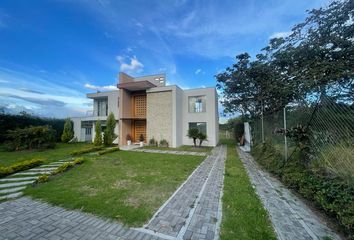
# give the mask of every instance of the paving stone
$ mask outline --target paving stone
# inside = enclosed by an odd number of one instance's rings
[[[314,213],[309,207],[304,204],[302,200],[293,194],[278,180],[265,171],[256,163],[251,155],[238,148],[237,150],[241,160],[245,167],[252,183],[255,187],[258,195],[268,212],[276,233],[279,239],[296,239],[300,240],[315,239],[322,239],[329,236],[332,239],[341,239],[333,230],[326,226],[325,222]]]
[[[24,194],[21,192],[16,192],[18,193],[14,193],[6,195],[0,196],[0,200],[3,200],[16,198],[21,196]]]
[[[4,194],[18,192],[26,188],[25,186],[20,186],[22,187],[8,188],[7,188],[0,190],[0,194]]]
[[[16,182],[23,181],[34,180],[38,178],[36,177],[21,177],[17,178],[8,178],[0,179],[0,183],[3,182]]]
[[[0,185],[0,189],[14,187],[26,185],[30,184],[34,182],[34,180],[32,180],[30,181],[15,182],[9,183],[1,183]]]

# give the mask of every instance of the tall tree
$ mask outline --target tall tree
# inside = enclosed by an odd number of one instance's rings
[[[98,119],[98,121],[96,121],[95,126],[95,132],[94,145],[97,146],[101,146],[102,144],[102,134],[101,127],[101,123]]]
[[[292,101],[301,101],[312,98],[315,93],[335,95],[339,99],[347,101],[354,101],[354,6],[354,0],[332,1],[328,7],[309,11],[309,15],[304,22],[296,25],[289,37],[272,39],[253,62],[247,53],[236,56],[236,63],[229,67],[224,72],[217,75],[218,86],[223,92],[225,112],[230,113],[238,111],[244,114],[258,115],[262,112],[271,112],[279,110]]]
[[[72,123],[70,119],[69,118],[65,120],[64,127],[63,132],[61,138],[62,142],[68,143],[66,142],[68,142],[74,137],[74,133],[72,127]]]
[[[117,135],[114,132],[114,131],[116,124],[116,120],[113,113],[111,111],[109,115],[107,118],[107,124],[106,128],[104,132],[104,145],[108,146],[112,144]]]

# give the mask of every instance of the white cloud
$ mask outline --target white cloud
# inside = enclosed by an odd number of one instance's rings
[[[107,91],[116,90],[117,88],[117,87],[112,85],[104,86],[98,86],[87,83],[84,86],[85,88],[98,91]]]
[[[139,73],[143,71],[144,65],[138,60],[136,56],[131,57],[121,56],[117,56],[116,58],[117,60],[120,64],[120,71],[130,73]]]
[[[284,38],[289,36],[292,32],[290,31],[286,31],[282,32],[278,32],[274,33],[270,36],[270,39],[275,38]]]
[[[196,76],[197,75],[202,72],[202,69],[197,69],[195,72]]]

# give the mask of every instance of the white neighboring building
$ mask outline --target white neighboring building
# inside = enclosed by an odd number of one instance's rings
[[[139,141],[139,136],[143,134],[146,144],[152,138],[159,141],[163,139],[167,141],[170,147],[178,147],[182,145],[193,145],[193,141],[187,137],[188,128],[196,128],[207,135],[207,141],[203,142],[203,146],[217,146],[219,139],[218,96],[215,88],[203,88],[184,90],[175,85],[166,86],[166,79],[164,74],[153,75],[134,78],[124,73],[120,73],[119,76],[118,90],[115,91],[87,94],[88,97],[94,100],[92,113],[89,116],[77,118],[73,118],[75,135],[79,141],[92,141],[94,138],[94,125],[97,120],[101,120],[103,128],[109,112],[113,112],[117,121],[117,125],[115,131],[118,137],[115,141],[121,145],[127,145],[126,135],[130,135],[133,143]]]
[[[118,136],[119,125],[118,124],[118,95],[119,93],[117,88],[117,90],[106,92],[100,92],[87,94],[87,97],[93,100],[93,110],[87,112],[86,117],[75,117],[71,118],[74,124],[74,135],[78,141],[82,142],[87,141],[93,141],[95,134],[94,128],[97,120],[100,120],[103,128],[105,127],[108,114],[111,112],[113,113],[117,121],[115,132]]]

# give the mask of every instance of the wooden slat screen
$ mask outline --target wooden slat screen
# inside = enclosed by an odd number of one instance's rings
[[[142,118],[146,118],[146,95],[136,95],[138,96],[134,96],[134,112],[135,116],[133,117]]]

